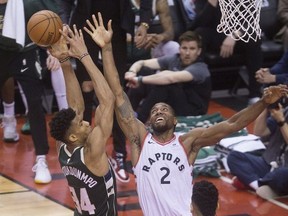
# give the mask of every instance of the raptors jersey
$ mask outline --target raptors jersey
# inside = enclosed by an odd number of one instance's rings
[[[84,160],[83,147],[79,147],[75,149],[72,154],[67,150],[66,145],[62,145],[59,152],[59,160],[61,167],[63,173],[67,179],[72,198],[75,204],[75,211],[74,215],[90,215],[113,216],[117,215],[116,206],[116,182],[114,174],[111,165],[108,173],[104,176],[99,177],[94,175],[85,165]]]
[[[149,133],[145,138],[139,159],[134,169],[134,173],[136,176],[137,190],[141,207],[145,216],[185,216],[192,215],[190,212],[190,208],[192,192],[192,168],[189,164],[187,156],[183,147],[179,140],[180,133],[174,133],[175,135],[169,142],[161,143],[152,138],[152,134]]]

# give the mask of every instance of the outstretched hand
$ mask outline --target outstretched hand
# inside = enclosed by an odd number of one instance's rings
[[[65,58],[69,57],[67,42],[64,36],[63,37],[63,33],[67,33],[69,27],[67,25],[63,25],[63,29],[61,31],[60,29],[61,36],[59,40],[55,43],[49,47],[48,48],[50,54],[59,60],[65,59]]]
[[[83,35],[81,30],[77,30],[77,29],[76,25],[73,25],[73,31],[68,27],[70,26],[65,25],[61,31],[60,29],[61,37],[59,41],[58,41],[49,48],[49,51],[52,55],[60,60],[66,59],[70,56],[71,57],[78,58],[78,59],[85,53],[87,53],[87,48],[84,41]],[[68,50],[67,42],[70,46]]]
[[[88,25],[90,29],[89,29],[86,27],[84,27],[84,30],[89,34],[96,44],[102,48],[106,45],[110,43],[112,38],[113,33],[112,28],[112,20],[109,20],[108,25],[108,31],[104,26],[102,16],[100,12],[98,14],[98,22],[95,15],[92,15],[92,18],[94,25],[88,20],[86,20],[86,22]]]
[[[288,90],[286,85],[280,85],[276,86],[271,86],[264,89],[263,95],[262,97],[265,103],[270,104],[272,104],[279,100],[282,96],[287,97],[288,93]]]
[[[83,54],[88,53],[87,49],[83,36],[82,31],[77,29],[76,25],[74,23],[73,27],[73,31],[69,28],[68,27],[68,32],[63,32],[62,34],[68,42],[70,46],[69,51],[69,56],[80,59]]]

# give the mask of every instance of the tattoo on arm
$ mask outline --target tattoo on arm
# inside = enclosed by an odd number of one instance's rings
[[[117,106],[117,118],[120,120],[118,121],[125,135],[133,146],[137,146],[137,149],[140,150],[141,146],[140,134],[138,130],[139,130],[138,125],[138,120],[135,118],[133,109],[132,108],[131,104],[128,97],[124,91],[123,94],[124,101],[122,104]]]

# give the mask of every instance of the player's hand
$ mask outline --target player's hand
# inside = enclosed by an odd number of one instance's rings
[[[102,48],[106,45],[110,43],[111,43],[112,35],[113,35],[112,26],[112,20],[109,20],[108,25],[108,31],[104,26],[102,16],[100,12],[98,14],[98,22],[95,15],[92,15],[92,18],[94,25],[88,20],[86,20],[86,22],[88,25],[90,29],[89,29],[86,27],[84,27],[84,30],[89,34],[96,44]]]
[[[69,56],[80,59],[80,58],[83,54],[88,53],[88,52],[83,36],[82,29],[78,30],[75,24],[73,26],[73,30],[69,28],[68,29],[68,34],[66,33],[64,34],[63,32],[63,35],[67,41],[70,45],[69,52]]]
[[[288,93],[288,90],[286,85],[278,85],[276,86],[272,86],[265,88],[263,94],[262,98],[266,104],[272,104],[279,100],[282,96],[287,97]]]
[[[59,30],[61,34],[61,36],[59,40],[55,43],[49,47],[48,48],[49,53],[56,58],[60,60],[64,59],[68,57],[69,57],[67,42],[64,35],[67,34],[68,30],[69,27],[67,25],[63,25],[63,29],[61,30]]]

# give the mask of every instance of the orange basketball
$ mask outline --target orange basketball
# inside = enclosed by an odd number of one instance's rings
[[[59,29],[62,29],[62,22],[60,18],[57,14],[52,11],[48,10],[42,10],[32,15],[28,22],[27,27],[27,31],[30,38],[34,43],[38,45],[43,47],[47,47],[53,44],[58,41],[61,35],[59,32]]]

